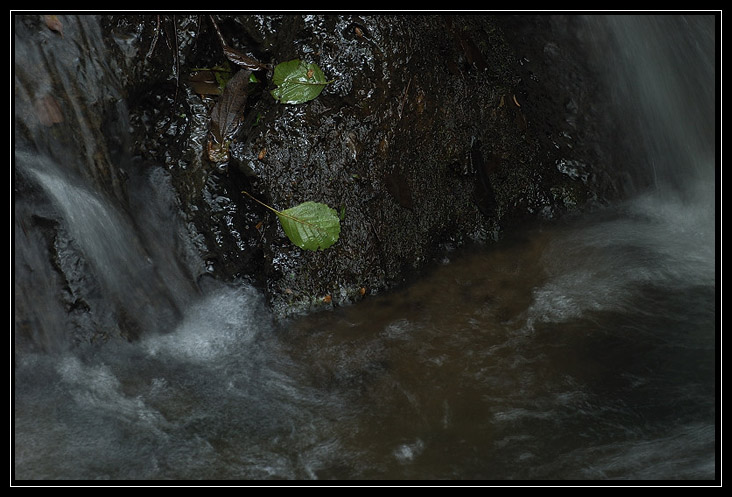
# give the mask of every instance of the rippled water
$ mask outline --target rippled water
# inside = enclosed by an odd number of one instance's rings
[[[140,218],[128,226],[126,212],[77,177],[61,174],[64,164],[40,154],[40,158],[16,149],[17,167],[46,194],[44,203],[76,246],[94,265],[78,269],[99,274],[100,294],[114,300],[131,297],[121,308],[147,328],[137,341],[53,348],[51,352],[24,351],[14,356],[14,477],[18,479],[415,479],[545,480],[588,479],[710,480],[716,477],[718,321],[716,207],[713,159],[706,153],[706,139],[688,139],[701,153],[675,158],[670,172],[659,174],[678,186],[679,162],[687,162],[694,178],[678,190],[658,182],[655,189],[583,217],[524,229],[489,247],[466,248],[450,253],[425,276],[398,291],[365,299],[362,303],[283,322],[274,322],[258,292],[247,285],[207,281],[201,296],[188,290],[184,271],[161,263],[168,247],[148,244],[156,227],[166,226],[173,238],[182,236],[168,216],[172,194],[159,174],[147,198],[160,202],[144,224]],[[35,296],[17,280],[26,306],[38,305],[40,326],[49,334],[69,326],[38,284]],[[19,261],[32,268],[40,246],[16,224]],[[142,246],[160,275],[148,282],[128,259]],[[150,308],[136,307],[169,280],[168,294]],[[156,317],[154,308],[180,313],[178,320]],[[37,272],[26,269],[20,276],[42,281]]]
[[[535,229],[491,248],[454,253],[430,274],[401,291],[367,300],[358,305],[275,325],[270,321],[260,296],[248,286],[217,286],[187,310],[182,323],[168,334],[151,336],[136,344],[111,344],[79,354],[56,356],[26,355],[16,369],[16,471],[19,478],[101,478],[576,479],[703,479],[715,476],[715,291],[713,247],[697,243],[715,236],[686,226],[687,211],[648,198],[605,213],[606,219]]]

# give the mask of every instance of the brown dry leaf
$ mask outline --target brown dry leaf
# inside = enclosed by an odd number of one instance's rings
[[[214,27],[221,44],[224,54],[229,61],[251,71],[259,70],[263,70],[268,67],[255,59],[229,46],[222,34],[213,16],[211,14],[209,18]]]
[[[211,115],[211,138],[208,143],[208,158],[214,162],[225,162],[229,160],[229,146],[235,135],[242,120],[247,100],[247,84],[251,71],[240,70],[230,79],[212,110]]]
[[[200,95],[219,95],[222,93],[215,75],[211,70],[203,70],[195,73],[196,74],[191,75],[188,81],[195,92]]]
[[[244,69],[255,71],[258,70],[263,70],[268,67],[257,60],[241,52],[224,44],[223,49],[224,53],[228,60]]]
[[[51,30],[58,33],[59,35],[63,37],[63,27],[61,22],[56,15],[43,15],[44,21],[47,27]]]
[[[247,101],[247,86],[251,72],[246,70],[240,70],[231,78],[224,89],[222,94],[211,112],[211,126],[212,132],[217,142],[224,143],[225,140],[230,139],[235,132],[243,116],[244,109]]]
[[[51,125],[64,122],[63,114],[59,105],[54,97],[50,95],[46,95],[46,96],[36,99],[34,103],[34,108],[36,116],[41,124],[45,126],[53,126]]]

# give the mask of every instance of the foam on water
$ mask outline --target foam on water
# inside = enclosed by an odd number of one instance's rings
[[[636,303],[637,292],[651,286],[714,286],[716,278],[716,226],[713,185],[701,184],[692,196],[682,197],[651,192],[642,195],[623,205],[608,211],[589,222],[572,227],[561,237],[551,243],[543,255],[548,276],[547,281],[534,290],[534,302],[529,310],[529,321],[558,321],[579,317],[586,311],[633,309]]]
[[[201,298],[186,309],[180,324],[170,333],[150,335],[144,338],[142,346],[151,355],[165,354],[197,362],[205,362],[214,361],[220,357],[233,354],[235,350],[246,353],[247,348],[263,333],[267,333],[268,312],[263,304],[261,295],[252,288],[247,286],[230,287],[222,286]]]

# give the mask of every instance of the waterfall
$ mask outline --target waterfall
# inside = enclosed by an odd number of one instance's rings
[[[38,27],[43,16],[15,16],[13,217],[14,239],[15,345],[59,351],[76,343],[122,337],[134,339],[146,331],[167,331],[173,327],[183,309],[197,292],[193,279],[203,266],[192,244],[190,233],[179,214],[169,176],[161,166],[133,161],[130,151],[130,128],[115,61],[108,56],[96,16],[64,16],[64,36]]]
[[[716,21],[714,15],[609,15],[586,17],[586,29],[582,39],[611,92],[618,120],[627,130],[621,135],[632,144],[631,151],[638,156],[639,175],[648,178],[652,189],[664,195],[677,195],[694,200],[713,197],[716,165],[717,123],[717,92],[715,71],[718,42],[715,37]]]

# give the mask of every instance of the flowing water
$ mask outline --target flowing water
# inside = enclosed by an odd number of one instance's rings
[[[588,19],[588,33],[612,33],[618,46],[609,78],[617,78],[618,100],[632,103],[638,124],[629,123],[642,145],[654,185],[625,201],[576,219],[523,229],[488,247],[457,250],[409,287],[347,307],[278,323],[271,318],[260,294],[246,284],[224,284],[210,279],[199,293],[189,281],[198,263],[175,216],[174,197],[160,169],[138,178],[138,194],[155,207],[143,217],[118,203],[68,161],[88,159],[20,140],[15,148],[16,174],[42,202],[15,202],[15,312],[36,309],[36,319],[15,322],[15,330],[30,328],[33,341],[46,344],[45,351],[23,346],[14,356],[14,477],[24,479],[596,479],[707,480],[717,476],[717,314],[714,69],[715,19],[674,17],[672,22],[638,18]],[[97,326],[113,326],[116,319],[133,319],[142,330],[137,341],[64,346],[75,321],[51,303],[50,272],[39,262],[48,248],[23,226],[23,216],[49,219],[62,227],[54,243],[61,264],[78,264],[78,286],[93,273],[102,317]],[[164,228],[172,244],[166,247],[149,234]]]

